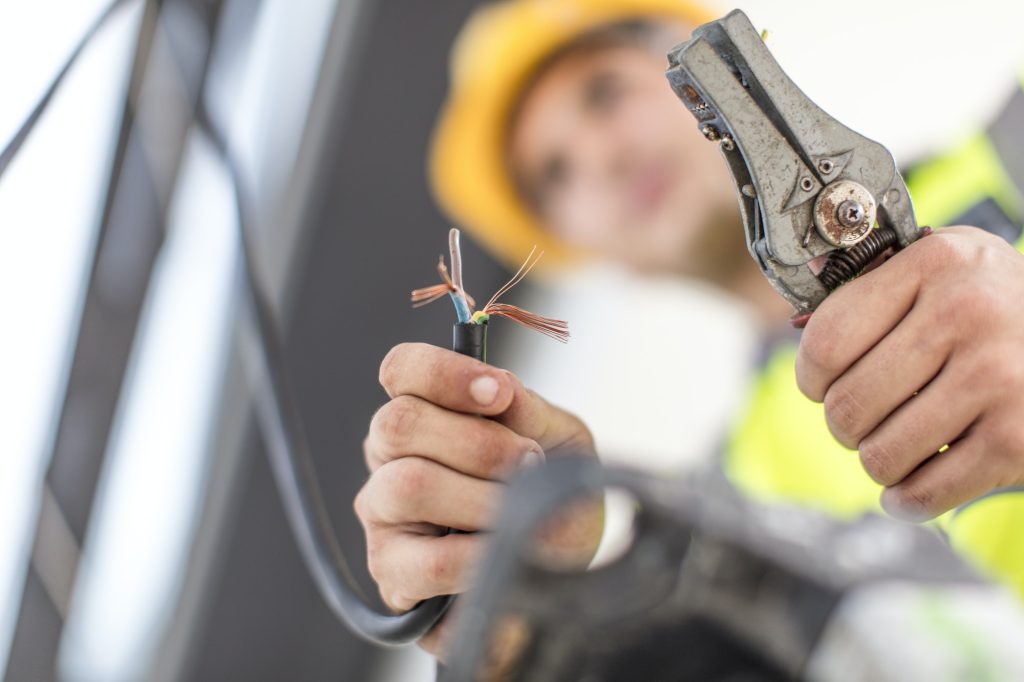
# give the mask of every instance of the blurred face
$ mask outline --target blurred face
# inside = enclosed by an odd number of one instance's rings
[[[739,258],[747,258],[734,191],[725,162],[715,146],[701,137],[692,118],[671,90],[664,76],[665,60],[640,47],[623,46],[582,49],[563,55],[545,69],[525,94],[511,122],[508,153],[511,168],[529,204],[547,226],[567,243],[648,272],[667,271],[716,279]]]

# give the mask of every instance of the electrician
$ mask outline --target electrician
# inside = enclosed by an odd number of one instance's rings
[[[1024,497],[1015,486],[1024,485],[1024,258],[1007,242],[1019,238],[1023,189],[1011,172],[1024,120],[1000,129],[977,133],[943,158],[912,171],[907,180],[922,224],[982,226],[945,228],[905,249],[875,270],[838,289],[819,307],[796,344],[779,344],[765,363],[721,457],[724,471],[738,488],[757,498],[794,501],[846,518],[880,508],[897,517],[920,521],[938,517],[953,546],[988,573],[1024,593]],[[705,142],[664,80],[665,52],[695,26],[714,18],[705,8],[680,0],[509,0],[481,8],[468,21],[452,51],[451,86],[434,137],[429,171],[436,195],[453,220],[504,261],[517,264],[534,243],[546,250],[548,264],[567,264],[587,253],[622,262],[637,271],[700,278],[754,303],[768,326],[784,326],[792,310],[772,289],[748,254],[730,176],[715,146]],[[354,503],[366,531],[369,567],[388,606],[401,612],[434,595],[460,593],[469,585],[485,539],[479,534],[443,534],[446,527],[480,532],[492,528],[505,476],[565,450],[596,452],[587,425],[528,390],[510,373],[436,347],[404,343],[389,351],[379,371],[390,400],[372,419],[364,449],[371,476]],[[593,555],[602,527],[601,513],[578,514],[552,531],[549,541],[582,561]],[[420,642],[443,659],[450,617]],[[1024,109],[1020,91],[1008,111]]]

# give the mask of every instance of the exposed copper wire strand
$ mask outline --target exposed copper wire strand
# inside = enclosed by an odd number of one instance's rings
[[[487,303],[473,318],[477,322],[477,315],[482,315],[485,323],[489,316],[503,317],[564,343],[568,341],[570,335],[567,322],[552,318],[541,316],[511,304],[499,303],[498,299],[523,280],[545,254],[534,247],[522,265],[509,281],[496,292]],[[442,282],[434,285],[411,291],[411,299],[414,309],[429,304],[447,295],[462,297],[470,309],[475,308],[475,300],[461,287],[461,255],[458,230],[454,227],[449,234],[452,269],[450,275],[442,255],[439,259],[437,269]]]
[[[536,264],[544,254],[543,251],[536,255],[536,259],[533,258],[536,251],[536,246],[534,246],[524,263],[511,279],[493,295],[484,308],[484,312],[498,300],[498,298],[506,293],[523,279]]]
[[[523,280],[544,255],[543,251],[538,253],[535,246],[521,267],[509,281],[495,293],[481,311],[486,315],[504,317],[564,343],[568,341],[570,335],[567,322],[538,315],[516,306],[497,302],[499,298]]]
[[[411,291],[411,297],[412,307],[417,308],[431,303],[449,294],[450,290],[446,285],[440,284]]]
[[[414,308],[424,306],[459,290],[453,281],[444,262],[443,254],[438,260],[437,270],[443,282],[434,285],[413,290],[411,294],[411,300]],[[475,307],[475,301],[468,293],[463,290],[461,292],[470,307]]]
[[[526,327],[546,335],[563,343],[567,343],[570,336],[567,322],[535,314],[513,305],[501,303],[490,304],[485,310],[486,315],[504,317],[510,319]]]

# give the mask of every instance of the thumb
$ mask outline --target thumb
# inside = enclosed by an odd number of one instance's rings
[[[526,388],[515,374],[506,373],[513,387],[513,397],[507,409],[492,418],[516,433],[537,442],[546,453],[561,450],[574,450],[589,454],[596,453],[593,438],[587,426],[576,416],[551,404],[532,390]]]

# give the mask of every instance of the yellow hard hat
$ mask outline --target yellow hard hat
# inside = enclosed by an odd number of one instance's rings
[[[450,90],[434,132],[429,161],[429,174],[436,199],[455,222],[472,232],[485,247],[508,264],[518,264],[534,244],[545,250],[547,264],[571,259],[571,251],[541,227],[522,201],[510,177],[504,157],[508,117],[537,68],[554,52],[587,32],[608,24],[637,19],[666,19],[697,25],[715,18],[708,9],[686,0],[507,0],[481,8],[470,17],[453,46],[450,65]]]

